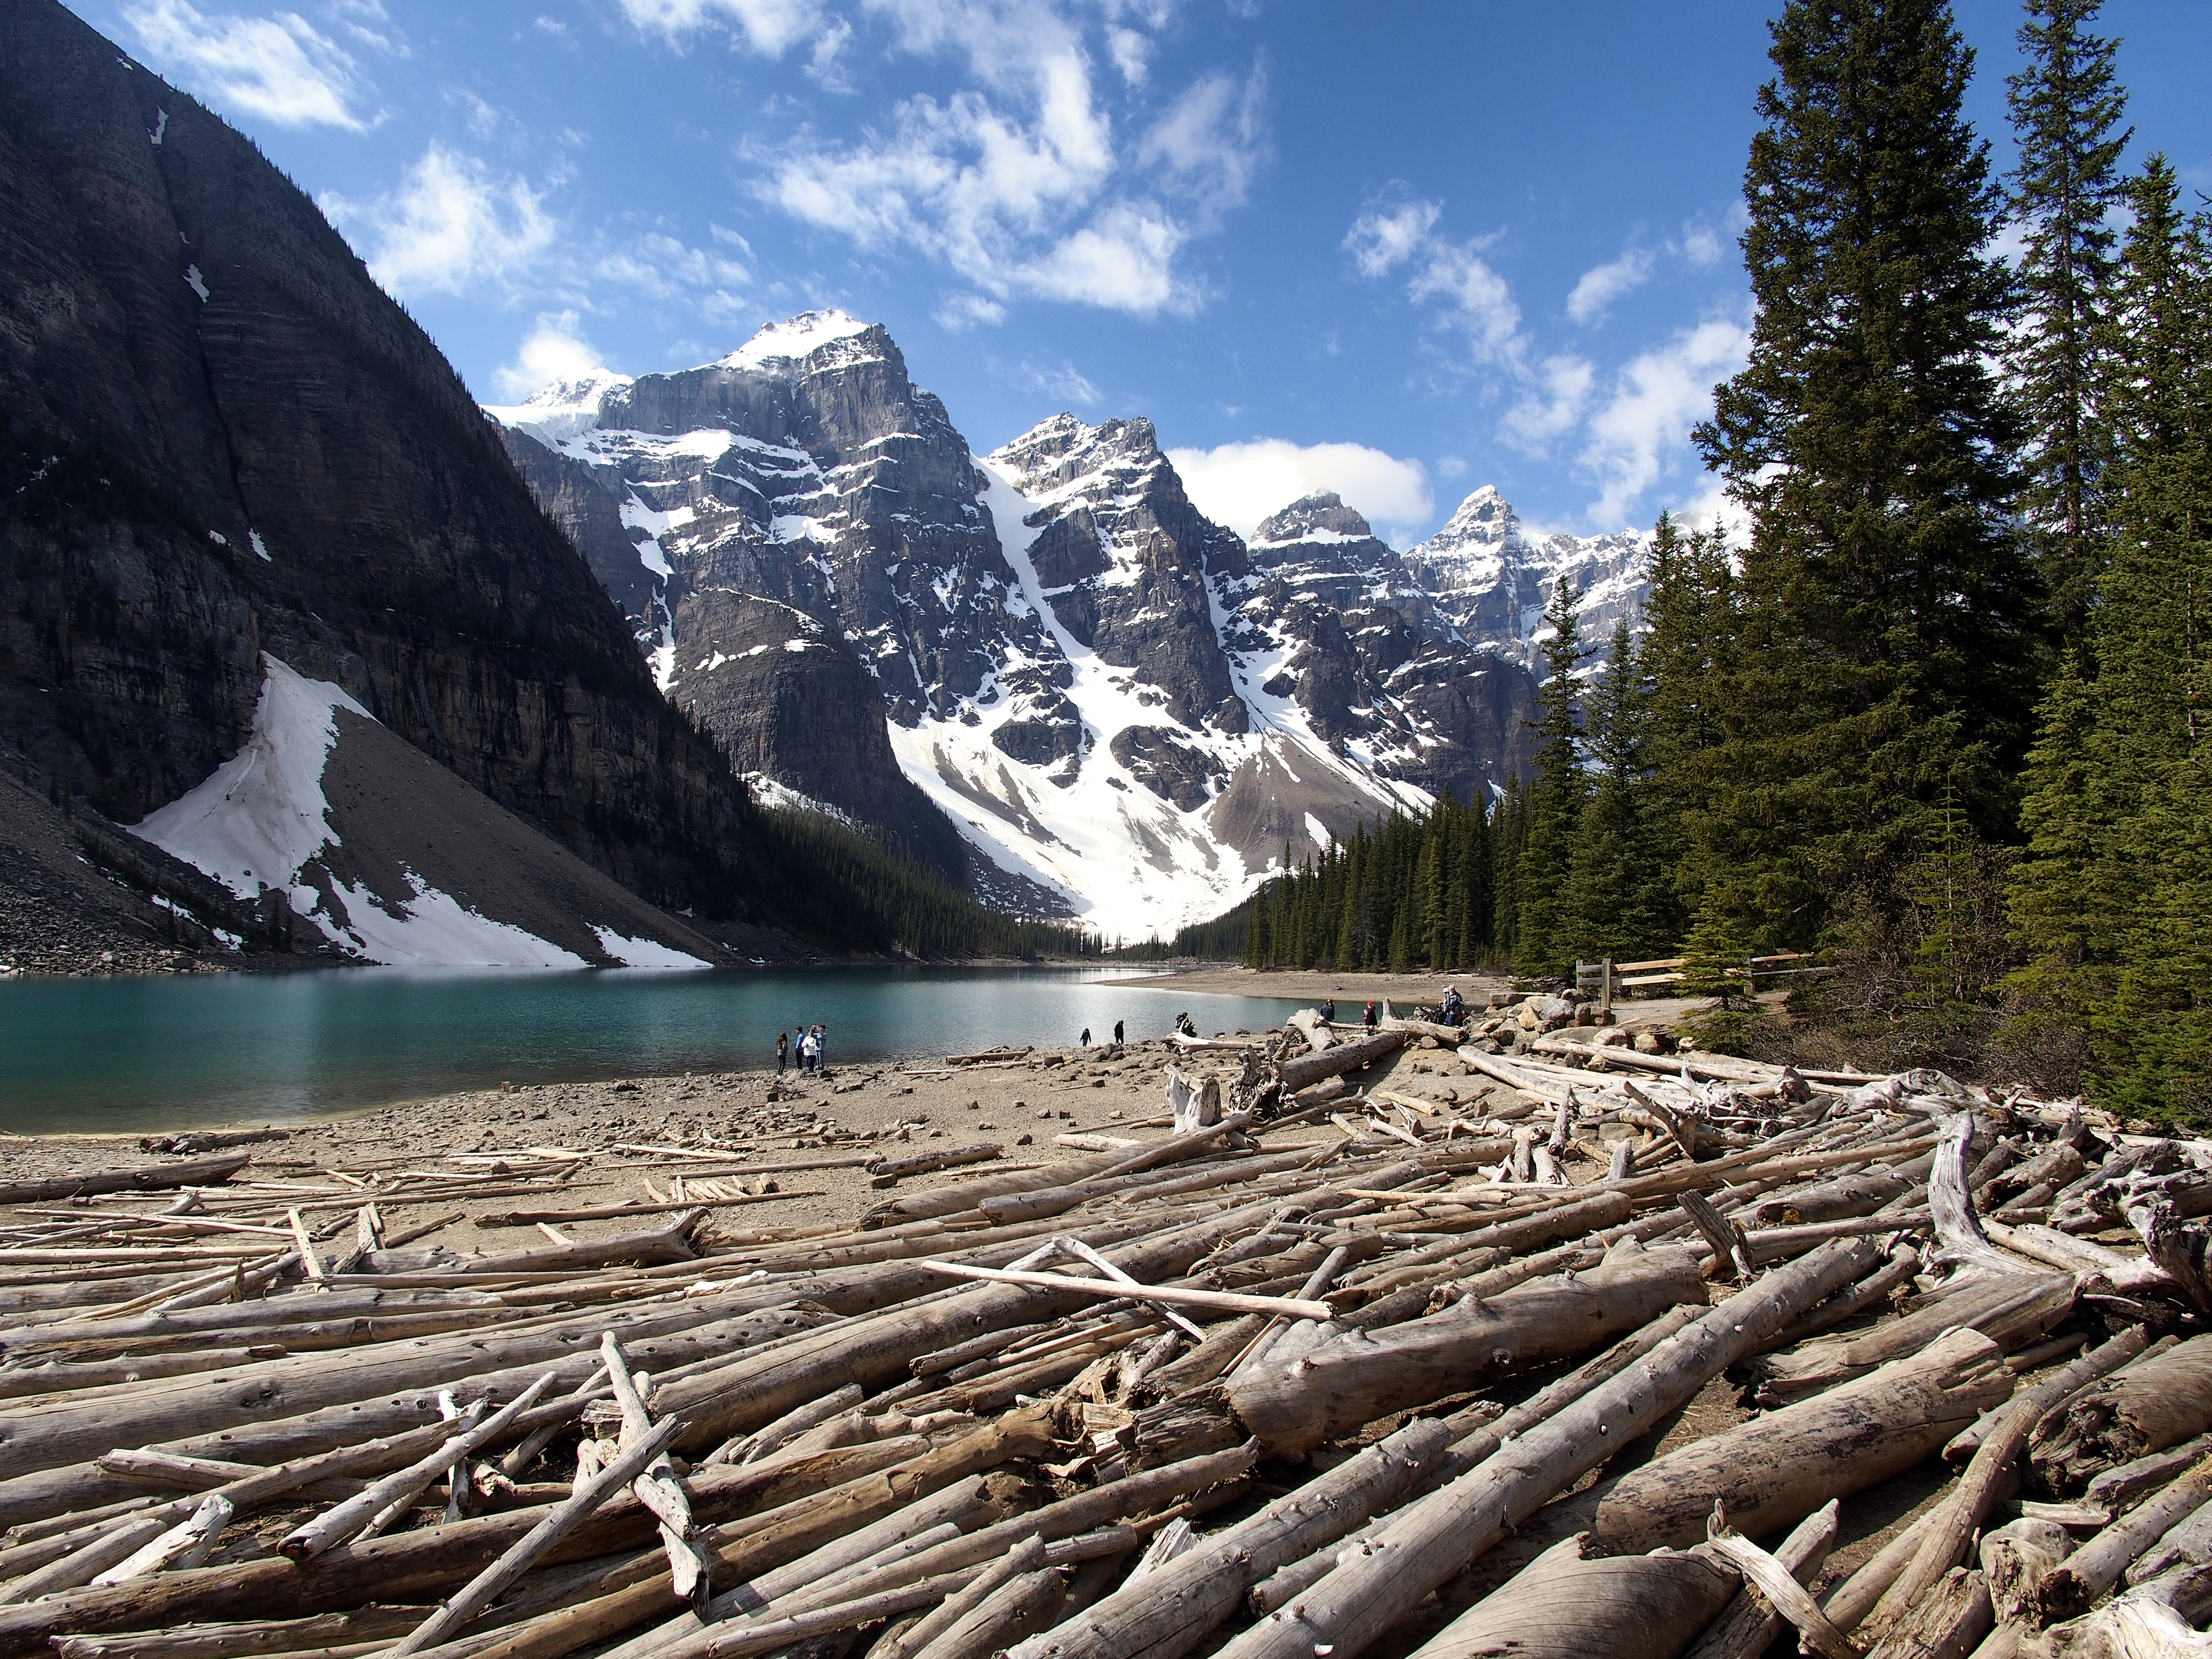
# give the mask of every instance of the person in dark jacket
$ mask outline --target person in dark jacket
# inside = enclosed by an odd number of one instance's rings
[[[1113,1042],[1117,1048],[1125,1042],[1124,1023],[1117,1019],[1115,1026]]]
[[[1370,1031],[1375,1030],[1378,1024],[1378,1012],[1376,1004],[1371,1000],[1365,1003],[1363,1021],[1364,1026]]]
[[[787,1032],[779,1032],[775,1046],[777,1075],[781,1078],[786,1073],[789,1058],[790,1042]]]

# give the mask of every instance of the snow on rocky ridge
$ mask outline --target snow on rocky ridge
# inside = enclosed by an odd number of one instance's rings
[[[1385,811],[1497,786],[1527,761],[1530,635],[1553,570],[1589,568],[1628,601],[1637,538],[1526,538],[1495,490],[1478,491],[1436,538],[1401,556],[1334,495],[1293,503],[1245,542],[1197,512],[1145,420],[1089,424],[1062,414],[978,460],[881,328],[837,313],[805,313],[699,369],[635,377],[601,372],[490,412],[538,499],[566,526],[630,620],[671,697],[708,722],[747,772],[887,832],[994,902],[1080,919],[1105,935],[1138,938],[1220,912],[1281,862]]]
[[[264,678],[250,735],[236,754],[195,787],[133,826],[134,832],[252,902],[272,889],[339,954],[365,962],[398,966],[580,969],[593,965],[701,969],[709,962],[679,947],[667,919],[493,804],[388,731],[337,684],[311,678],[264,652]]]

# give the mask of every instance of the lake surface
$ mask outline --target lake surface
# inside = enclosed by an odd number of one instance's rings
[[[1163,1036],[1186,1009],[1203,1033],[1277,1025],[1297,1002],[1180,991],[1170,980],[1130,983],[1134,969],[854,969],[801,973],[499,972],[377,969],[133,978],[23,980],[0,982],[0,1127],[20,1132],[138,1132],[233,1121],[297,1119],[490,1085],[772,1067],[776,1032],[825,1024],[830,1062],[961,1053],[999,1044],[1072,1045],[1085,1026],[1103,1042],[1120,1018],[1131,1041]]]

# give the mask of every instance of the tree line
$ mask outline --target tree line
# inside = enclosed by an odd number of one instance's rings
[[[1973,59],[1944,0],[1791,0],[1776,21],[1746,177],[1745,261],[1758,310],[1747,367],[1719,388],[1696,444],[1745,517],[1740,534],[1660,520],[1650,545],[1649,603],[1594,672],[1564,583],[1547,606],[1534,773],[1524,793],[1380,824],[1268,884],[1249,906],[1244,954],[1254,963],[1455,968],[1497,959],[1526,973],[1559,973],[1577,958],[1813,951],[1839,971],[1805,983],[1798,1006],[1908,1062],[1969,1063],[2165,1119],[2212,1115],[2212,222],[2160,154],[2124,173],[2125,96],[2094,0],[2029,0],[2008,97],[2018,160],[2001,178],[1963,111]]]

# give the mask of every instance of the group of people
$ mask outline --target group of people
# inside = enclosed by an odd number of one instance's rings
[[[797,1057],[801,1071],[811,1075],[823,1070],[827,1026],[817,1024],[802,1028],[797,1046]],[[794,1054],[789,1032],[780,1032],[776,1040],[776,1068],[779,1077],[784,1075]]]
[[[1448,986],[1439,1006],[1437,1023],[1455,1026],[1462,1024],[1465,1014],[1465,1003],[1455,986]],[[1371,1000],[1364,1003],[1361,1024],[1365,1029],[1371,1031],[1378,1027],[1380,1015],[1378,1005]],[[1337,1016],[1334,997],[1323,998],[1316,1012],[1322,1022],[1333,1024]]]
[[[1113,1030],[1113,1044],[1118,1048],[1125,1042],[1125,1023],[1117,1019]],[[1079,1046],[1086,1049],[1091,1045],[1092,1038],[1091,1030],[1085,1026],[1080,1034]]]

